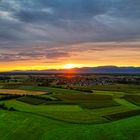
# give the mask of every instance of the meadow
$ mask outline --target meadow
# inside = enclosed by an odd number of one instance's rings
[[[82,140],[94,140],[96,139],[101,140],[105,139],[106,140],[140,140],[139,130],[140,132],[140,101],[139,99],[140,95],[140,91],[138,86],[119,85],[120,87],[118,91],[118,84],[117,87],[109,85],[104,88],[101,86],[83,87],[93,91],[93,93],[78,91],[75,89],[68,89],[49,87],[29,86],[25,86],[16,87],[11,89],[6,86],[1,86],[0,93],[0,134],[0,140],[17,140],[18,137],[21,140],[73,140],[81,139]],[[132,89],[136,89],[131,93]]]
[[[40,116],[39,116],[32,114],[20,112],[16,112],[0,111],[0,135],[1,139],[6,140],[17,140],[17,138],[21,140],[51,140],[75,140],[79,139],[84,140],[97,140],[95,139],[101,140],[105,139],[106,140],[113,140],[111,139],[118,140],[139,140],[140,138],[139,134],[140,118],[139,116],[128,118],[124,120],[117,121],[110,123],[89,125],[87,124],[73,124],[50,119],[51,118],[47,118]]]

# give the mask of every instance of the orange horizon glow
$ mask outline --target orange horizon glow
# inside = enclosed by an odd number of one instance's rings
[[[51,67],[43,66],[31,66],[19,67],[21,66],[17,67],[12,67],[0,68],[0,72],[5,72],[17,70],[25,71],[28,70],[42,70],[57,69],[55,70],[64,69],[70,70],[74,68],[91,67],[106,66],[110,66],[125,67],[129,67],[133,65],[110,65],[112,64],[108,65],[83,65],[76,67],[78,66],[72,65],[67,64],[65,65],[55,66]],[[139,65],[135,65],[132,67],[140,67]]]
[[[78,67],[79,68],[84,67],[88,67],[107,66],[112,66],[125,67],[129,66],[140,67],[140,49],[139,47],[140,43],[128,42],[126,43],[119,43],[121,44],[113,43],[98,43],[100,44],[95,43],[91,43],[77,44],[73,45],[73,48],[79,48],[77,51],[68,51],[69,55],[62,55],[62,56],[57,58],[57,57],[49,59],[43,57],[43,54],[41,58],[35,58],[30,60],[24,60],[8,61],[1,61],[0,64],[0,72],[3,72],[15,70],[36,70],[55,69],[69,69]],[[1,49],[0,52],[3,53],[11,53],[7,50]],[[80,50],[80,48],[89,48],[89,49]],[[16,53],[16,50],[12,52],[13,54]],[[98,50],[98,46],[100,46],[99,48]]]
[[[14,63],[12,62],[8,64],[6,63],[0,63],[0,72],[6,72],[16,70],[39,70],[56,69],[70,69],[74,68],[89,67],[108,66],[112,66],[125,67],[133,66],[134,67],[140,67],[140,63],[139,61],[135,62],[131,61],[127,61],[130,63],[125,63],[125,65],[120,63],[123,61],[120,60],[119,62],[114,60],[113,62],[113,59],[110,63],[104,62],[105,63],[101,62],[101,63],[94,62],[94,64],[90,63],[92,62],[90,60],[89,62],[85,60],[84,62],[83,60],[83,64],[80,60],[79,63],[71,63],[65,64],[67,63],[62,63],[52,64],[44,65],[44,63],[36,62],[31,61],[25,62],[20,62],[16,63],[16,62]],[[123,62],[125,62],[124,60]]]
[[[0,63],[0,72],[5,72],[17,70],[25,71],[28,70],[42,70],[55,69],[59,70],[60,69],[70,69],[74,68],[91,67],[106,66],[110,66],[127,67],[131,66],[136,67],[140,67],[140,63],[139,61],[135,62],[135,65],[133,61],[131,62],[130,60],[128,64],[127,63],[124,65],[120,63],[123,61],[116,61],[115,63],[115,59],[113,62],[113,59],[110,63],[104,62],[104,63],[102,62],[98,64],[99,63],[95,62],[94,63],[93,65],[90,60],[89,62],[85,60],[84,62],[83,60],[83,63],[80,61],[76,63],[75,62],[77,61],[72,61],[75,63],[62,63],[52,64],[44,65],[44,63],[36,62],[31,61],[25,62],[27,61],[23,62],[20,62],[16,63],[16,62],[14,63],[12,62],[8,64],[6,63]],[[125,62],[124,60],[123,62]]]

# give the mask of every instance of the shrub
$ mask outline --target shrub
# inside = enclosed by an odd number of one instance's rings
[[[8,108],[5,104],[0,104],[0,109],[11,111],[16,111],[16,109],[12,107]]]
[[[7,110],[12,111],[16,111],[16,109],[12,107],[11,107]]]

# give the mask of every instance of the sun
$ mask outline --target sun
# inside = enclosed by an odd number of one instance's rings
[[[78,65],[74,64],[68,64],[64,65],[64,68],[67,69],[71,69],[76,67]]]

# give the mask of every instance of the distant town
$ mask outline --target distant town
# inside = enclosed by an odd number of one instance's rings
[[[18,75],[20,74],[8,75],[2,75],[1,73],[0,78],[0,82],[4,82],[8,84],[10,86],[17,86],[22,84],[23,85],[32,85],[43,86],[47,86],[63,88],[79,86],[83,87],[84,86],[101,85],[105,85],[122,84],[140,84],[140,76],[138,75],[106,75],[102,74],[104,75],[97,74],[99,75],[89,74],[51,74],[47,74],[43,75],[35,74],[26,74]]]

